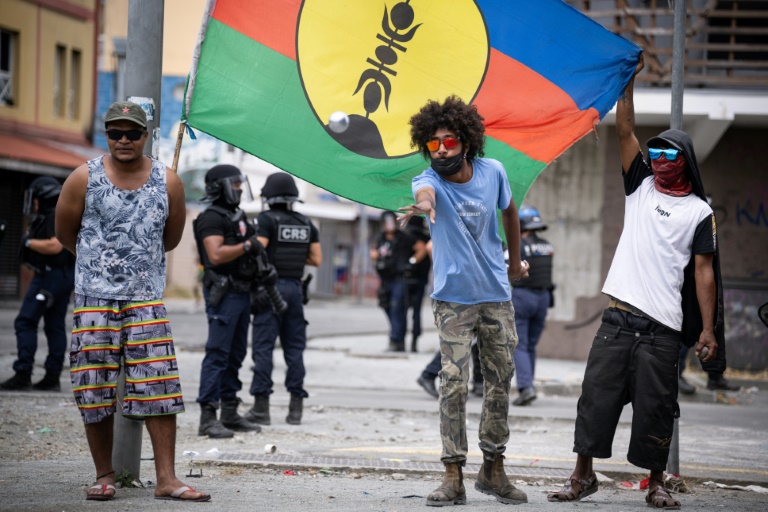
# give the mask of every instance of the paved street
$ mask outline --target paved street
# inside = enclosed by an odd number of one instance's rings
[[[187,482],[215,494],[216,505],[240,511],[257,502],[264,510],[423,510],[423,497],[435,486],[440,470],[440,444],[436,403],[414,382],[438,346],[434,327],[425,331],[418,354],[386,354],[386,318],[372,303],[312,300],[308,308],[310,342],[305,357],[309,397],[301,426],[285,425],[288,396],[282,384],[285,369],[280,349],[275,351],[275,393],[272,397],[272,424],[258,434],[239,434],[228,440],[212,440],[196,435],[199,410],[195,402],[206,332],[206,318],[190,301],[167,302],[174,333],[188,412],[179,416],[177,463],[179,475],[203,472],[203,478]],[[0,442],[24,439],[23,445],[0,453],[0,509],[16,509],[32,502],[35,510],[82,509],[85,483],[91,482],[93,470],[70,392],[53,393],[0,393]],[[681,471],[696,493],[680,495],[687,509],[707,510],[715,502],[734,510],[761,510],[766,498],[754,492],[714,490],[701,486],[704,481],[768,486],[768,389],[760,382],[744,382],[745,392],[717,396],[700,389],[694,400],[681,400]],[[558,486],[568,475],[575,459],[572,449],[574,419],[584,362],[540,360],[537,369],[538,399],[529,407],[511,407],[507,472],[521,483],[536,510],[556,507],[546,502],[544,491]],[[616,483],[642,479],[641,471],[625,461],[632,411],[626,408],[616,435],[613,458],[596,462],[595,468],[611,480],[602,492],[587,500],[597,510],[645,508],[642,492],[622,490]],[[15,351],[11,327],[15,311],[12,304],[0,310],[0,378],[9,378]],[[476,443],[481,400],[470,398],[467,406],[470,453],[467,474],[472,477],[482,459]],[[151,490],[121,489],[116,505],[147,507]],[[469,490],[470,506],[483,511],[499,505],[488,497]],[[245,389],[240,396],[249,407],[250,354],[240,376]],[[152,460],[145,460],[142,467],[141,481],[155,480]],[[44,482],[47,492],[30,498],[29,481]],[[151,459],[151,446],[145,433],[142,457]],[[40,367],[46,353],[44,340],[36,358]],[[278,446],[275,454],[264,454],[265,443]],[[431,328],[431,313],[425,307],[423,319]],[[690,379],[703,385],[705,377],[694,374]],[[173,504],[163,503],[163,510],[176,510]],[[65,377],[62,389],[70,389]]]

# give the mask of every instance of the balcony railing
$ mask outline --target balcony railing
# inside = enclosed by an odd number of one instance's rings
[[[685,68],[685,87],[760,89],[768,87],[768,0],[687,0]],[[568,0],[569,3],[610,30],[634,42],[644,49],[646,68],[637,78],[638,82],[656,86],[670,86],[672,77],[673,5],[667,0]]]

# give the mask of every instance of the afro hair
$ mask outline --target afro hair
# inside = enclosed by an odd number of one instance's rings
[[[430,157],[430,152],[426,146],[426,142],[433,137],[434,133],[439,129],[445,129],[455,132],[466,148],[468,145],[467,158],[471,159],[484,156],[485,134],[484,118],[479,114],[475,106],[464,103],[459,97],[453,95],[446,98],[443,104],[431,100],[416,114],[410,118],[411,132],[411,146],[417,148],[427,161]]]

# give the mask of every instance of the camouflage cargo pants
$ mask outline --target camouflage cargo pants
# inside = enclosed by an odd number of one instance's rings
[[[458,463],[464,465],[468,451],[465,410],[469,369],[471,339],[476,336],[480,353],[481,369],[484,380],[484,396],[479,431],[480,447],[486,459],[493,460],[504,453],[509,436],[508,417],[510,387],[514,371],[513,352],[518,341],[514,320],[514,310],[511,302],[487,303],[468,305],[435,300],[432,305],[439,336],[442,368],[440,372],[440,426],[443,449],[441,459],[445,463]]]

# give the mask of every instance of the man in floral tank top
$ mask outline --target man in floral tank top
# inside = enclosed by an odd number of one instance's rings
[[[125,392],[121,405],[123,415],[144,419],[152,441],[157,475],[155,498],[191,501],[209,501],[210,497],[183,484],[175,475],[175,451],[176,415],[184,410],[171,330],[162,299],[165,285],[165,253],[175,248],[181,240],[186,215],[183,184],[173,170],[143,154],[147,138],[146,115],[139,105],[129,102],[117,102],[110,106],[104,119],[110,154],[92,160],[74,170],[64,183],[56,213],[56,234],[63,246],[76,255],[75,282],[75,305],[70,353],[71,379],[76,401],[84,422],[86,435],[96,469],[96,484],[87,490],[87,500],[108,501],[115,496],[115,474],[112,464],[114,415],[117,405],[116,385],[122,358],[126,367]]]

